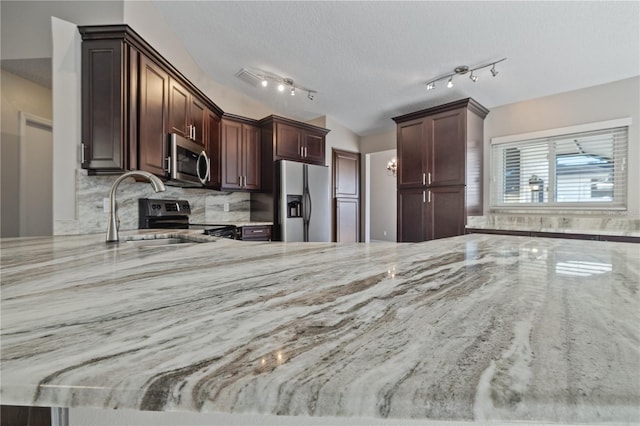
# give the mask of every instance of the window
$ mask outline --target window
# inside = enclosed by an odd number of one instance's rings
[[[574,209],[625,208],[627,187],[627,137],[630,118],[574,127],[492,139],[492,198],[491,203],[493,208],[565,208]]]

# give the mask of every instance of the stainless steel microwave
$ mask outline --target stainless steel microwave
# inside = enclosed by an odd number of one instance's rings
[[[169,180],[166,184],[177,186],[198,186],[205,185],[210,179],[210,161],[204,147],[178,134],[172,133],[169,139],[168,162],[168,176]]]

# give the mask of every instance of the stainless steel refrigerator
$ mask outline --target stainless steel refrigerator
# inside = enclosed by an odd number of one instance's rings
[[[280,228],[281,240],[289,242],[326,242],[331,240],[330,225],[330,179],[328,167],[283,160],[278,160],[276,164],[276,219]]]

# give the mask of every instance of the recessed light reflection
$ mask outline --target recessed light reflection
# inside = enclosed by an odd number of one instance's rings
[[[396,274],[396,270],[395,266],[394,266],[387,270],[387,276],[391,278],[395,278]]]

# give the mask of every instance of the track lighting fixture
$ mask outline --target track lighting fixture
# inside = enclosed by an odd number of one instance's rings
[[[295,96],[297,91],[307,92],[307,100],[313,100],[314,98],[315,90],[298,85],[294,83],[293,79],[289,78],[285,78],[273,73],[259,69],[253,68],[243,68],[234,75],[255,87],[266,87],[270,86],[270,83],[275,83],[276,87],[279,92],[284,92],[285,89],[289,89],[290,96]]]
[[[442,75],[425,82],[427,90],[434,90],[437,82],[448,79],[447,85],[448,89],[453,87],[453,77],[457,75],[463,75],[470,72],[469,78],[476,83],[479,77],[476,72],[486,68],[491,67],[490,71],[494,78],[499,73],[496,69],[496,64],[506,60],[508,58],[502,58],[502,59],[495,61],[472,67],[464,65],[459,66],[454,69],[453,72]]]

